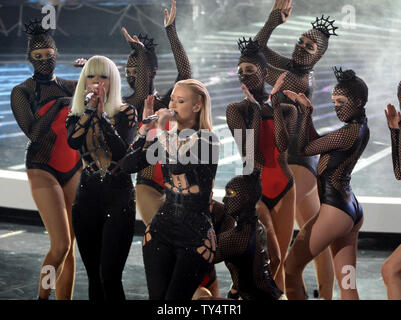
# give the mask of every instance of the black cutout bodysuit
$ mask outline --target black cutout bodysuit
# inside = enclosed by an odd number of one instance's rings
[[[122,160],[122,168],[127,172],[136,172],[149,165],[147,154],[156,154],[159,160],[163,162],[162,167],[166,196],[166,200],[160,208],[145,232],[143,252],[146,275],[150,299],[190,299],[204,277],[212,269],[216,240],[209,210],[210,197],[217,168],[219,144],[215,135],[207,131],[206,136],[199,130],[191,134],[185,139],[178,138],[181,145],[178,152],[178,159],[175,153],[168,149],[166,141],[171,145],[177,134],[163,132],[150,142],[145,142],[145,138],[138,137],[132,146],[132,151]],[[188,157],[189,163],[185,165],[180,156]]]
[[[125,263],[128,256],[134,234],[135,216],[135,193],[131,176],[120,169],[117,162],[124,157],[137,129],[137,122],[135,109],[131,106],[123,107],[109,120],[105,114],[101,116],[93,111],[79,115],[70,114],[67,119],[68,141],[71,147],[80,151],[85,166],[80,179],[72,211],[72,220],[79,250],[87,272],[89,281],[89,299],[97,301],[108,300],[124,300],[125,296],[121,280]],[[89,118],[81,124],[80,120],[85,115]]]

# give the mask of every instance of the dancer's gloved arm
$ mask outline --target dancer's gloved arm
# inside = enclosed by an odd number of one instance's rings
[[[187,55],[177,34],[175,23],[176,11],[176,4],[175,0],[172,0],[171,3],[172,5],[170,14],[166,8],[165,11],[165,18],[164,23],[166,31],[171,47],[174,57],[176,65],[178,72],[178,76],[176,80],[177,81],[191,78],[191,72],[190,63]]]
[[[122,31],[126,39],[132,50],[130,54],[136,57],[137,64],[136,69],[135,90],[135,94],[129,101],[136,107],[142,106],[143,102],[149,94],[149,76],[151,72],[147,57],[145,48],[143,44],[139,40],[135,34],[132,38],[124,27]]]
[[[28,92],[23,88],[19,86],[13,88],[11,95],[11,108],[18,125],[21,129],[32,142],[38,142],[43,135],[47,133],[60,110],[66,105],[65,99],[58,99],[43,116],[35,115],[32,112]]]
[[[165,28],[171,47],[175,61],[178,73],[177,77],[175,82],[191,78],[191,69],[189,60],[184,48],[179,38],[176,30],[175,21],[176,12],[175,1],[172,1],[172,6],[170,14],[166,8],[165,11],[165,18],[164,22]],[[168,107],[170,100],[170,96],[172,92],[173,88],[170,88],[167,93],[163,96],[162,101],[162,105]]]
[[[390,128],[391,136],[392,156],[393,168],[395,176],[397,180],[401,180],[401,175],[400,154],[401,150],[400,145],[400,129],[398,128]]]
[[[267,46],[268,41],[274,29],[279,25],[286,22],[289,18],[292,10],[291,1],[287,0],[276,0],[271,12],[267,21],[263,27],[256,36],[256,38],[263,49],[262,50],[267,60],[268,64],[275,67],[279,69],[287,69],[290,59],[285,57],[274,51]]]
[[[280,91],[282,88],[289,74],[283,73],[276,82],[271,93],[271,101],[273,110],[274,122],[274,127],[275,143],[280,153],[284,152],[288,149],[289,140],[296,130],[297,120],[297,111],[295,107],[291,104],[280,104],[280,96],[284,97],[284,94]]]
[[[274,119],[274,126],[275,142],[279,152],[281,153],[287,150],[290,139],[296,130],[297,120],[297,111],[295,106],[290,104],[280,104],[278,97],[279,93],[276,93],[271,96],[271,100],[273,109]]]
[[[395,106],[391,104],[387,104],[387,111],[385,108],[385,113],[387,121],[391,136],[392,155],[393,167],[394,173],[397,180],[401,180],[401,166],[400,161],[401,157],[400,138],[400,130],[401,116],[400,112],[396,110]]]
[[[226,119],[229,129],[235,140],[241,157],[246,157],[247,155],[254,154],[259,141],[260,124],[261,116],[260,107],[258,104],[252,103],[248,100],[243,100],[242,102],[228,105],[226,111]],[[253,138],[253,141],[248,140]],[[248,128],[248,134],[246,133]]]
[[[309,127],[311,115],[313,110],[311,105],[307,106],[300,103],[301,115],[302,119],[298,139],[299,154],[307,156],[311,156],[320,154],[340,149],[348,149],[353,145],[359,134],[360,124],[350,124],[321,137],[312,140],[309,134],[310,132],[310,127]]]

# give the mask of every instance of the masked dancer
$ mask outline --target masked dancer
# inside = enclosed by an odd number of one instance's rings
[[[43,262],[42,268],[50,266],[56,271],[56,278],[55,293],[57,299],[71,299],[73,294],[75,266],[74,244],[75,240],[71,220],[71,212],[77,184],[82,166],[79,153],[68,146],[65,122],[69,109],[70,101],[67,97],[72,97],[77,82],[56,77],[54,73],[58,52],[54,40],[42,26],[40,20],[32,20],[26,27],[26,32],[29,36],[28,47],[28,58],[34,69],[34,74],[22,83],[13,88],[11,95],[11,108],[18,125],[29,139],[26,154],[26,166],[28,179],[32,195],[50,239],[50,249]],[[51,290],[40,285],[38,295],[40,299],[48,299]],[[47,273],[43,272],[40,277],[40,284]]]
[[[280,107],[277,98],[273,108],[268,103],[268,94],[265,89],[264,80],[268,71],[265,58],[257,41],[243,39],[238,42],[241,54],[238,66],[238,75],[248,98],[241,102],[232,104],[227,107],[226,112],[228,126],[236,141],[241,155],[246,159],[246,164],[244,169],[250,165],[254,166],[260,170],[262,183],[262,199],[258,203],[258,217],[265,226],[268,239],[268,246],[272,272],[279,287],[283,290],[283,262],[292,238],[293,230],[295,206],[295,191],[293,187],[293,177],[287,163],[287,147],[290,134],[295,128],[297,115],[294,108],[285,109]],[[281,119],[281,114],[285,112],[285,124]],[[285,74],[280,79],[280,87],[285,79]],[[247,138],[247,133],[249,129],[254,133]],[[278,98],[277,90],[274,95]]]
[[[312,24],[313,28],[301,35],[296,44],[291,58],[284,57],[267,46],[268,41],[275,28],[289,20],[292,11],[291,0],[276,0],[267,22],[255,37],[260,43],[267,61],[268,70],[266,80],[272,87],[282,73],[288,73],[282,89],[305,94],[308,98],[312,99],[314,80],[314,74],[313,69],[316,63],[321,59],[328,47],[330,37],[336,35],[333,21],[323,17],[317,18]],[[294,135],[288,150],[288,163],[294,175],[296,186],[296,221],[300,228],[319,211],[320,205],[316,183],[317,167],[317,157],[307,157],[297,154],[297,135]],[[314,260],[319,290],[319,296],[325,299],[331,299],[334,285],[334,274],[331,255],[328,248]],[[299,127],[300,116],[297,123]]]
[[[311,116],[313,108],[310,102],[304,94],[296,94],[290,91],[283,91],[291,100],[298,104],[301,111],[301,125],[298,144],[299,152],[307,156],[320,155],[317,180],[321,206],[318,214],[306,223],[297,236],[289,252],[285,265],[286,292],[288,299],[303,299],[307,297],[302,278],[302,273],[306,265],[330,245],[332,253],[335,273],[340,291],[341,299],[359,299],[357,287],[343,287],[343,278],[348,275],[343,273],[344,266],[351,266],[355,271],[356,263],[358,232],[363,222],[363,214],[362,209],[352,191],[350,184],[352,170],[365,149],[369,139],[369,131],[364,107],[368,98],[368,89],[364,81],[355,75],[355,71],[349,70],[345,71],[335,68],[335,74],[338,81],[332,93],[335,111],[339,120],[345,123],[343,127],[320,137],[314,129]]]

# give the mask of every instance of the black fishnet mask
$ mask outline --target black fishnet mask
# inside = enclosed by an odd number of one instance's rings
[[[136,53],[131,53],[128,57],[126,65],[126,68],[136,68],[138,65],[138,60],[135,54]],[[149,91],[153,91],[154,83],[154,78],[156,74],[157,70],[157,68],[152,65],[149,64],[150,68],[149,69],[149,83],[151,90]],[[126,80],[129,85],[131,89],[135,90],[136,78],[136,76],[132,76],[127,73],[126,74]]]
[[[335,66],[334,71],[335,75],[339,83],[334,87],[332,94],[334,96],[344,96],[349,100],[342,107],[336,106],[335,107],[336,112],[339,119],[344,122],[348,122],[360,117],[365,116],[365,112],[364,107],[368,99],[368,88],[363,80],[356,76],[354,71],[350,70],[342,71],[342,69],[337,69]]]
[[[312,68],[321,58],[324,54],[328,47],[328,43],[329,39],[325,34],[320,31],[315,29],[312,29],[302,35],[313,41],[317,45],[317,49],[316,53],[312,54],[306,51],[304,48],[297,44],[295,46],[292,56],[293,61],[298,65],[307,67]]]
[[[334,96],[344,96],[349,100],[345,104],[340,107],[338,106],[334,106],[335,110],[340,121],[345,122],[349,122],[355,119],[365,115],[364,108],[365,103],[361,99],[357,94],[342,84],[339,84],[333,89],[332,94]]]
[[[262,193],[262,189],[258,171],[249,175],[245,175],[237,176],[232,179],[227,183],[226,188],[226,195],[223,200],[227,214],[235,217],[244,214],[254,213],[256,204],[261,197]]]
[[[36,60],[32,58],[29,59],[29,60],[33,66],[35,74],[46,75],[52,75],[56,66],[56,56],[52,56],[52,57],[46,59]]]
[[[245,84],[248,89],[252,92],[252,91],[256,91],[263,90],[264,88],[264,81],[266,73],[265,69],[262,69],[260,65],[249,59],[240,59],[240,63],[245,62],[247,62],[255,64],[257,68],[256,72],[252,74],[243,74],[239,72],[238,74],[239,80],[241,83]]]
[[[46,75],[52,75],[56,66],[57,48],[53,39],[50,35],[44,34],[38,35],[33,35],[29,38],[28,47],[28,59],[33,66],[35,74]],[[45,59],[37,60],[33,59],[31,55],[32,51],[40,49],[49,49],[49,48],[53,49],[55,52],[53,56],[49,58]]]

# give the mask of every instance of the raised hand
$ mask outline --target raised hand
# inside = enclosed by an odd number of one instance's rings
[[[394,105],[390,104],[387,105],[387,111],[385,108],[385,116],[386,114],[387,121],[389,128],[394,129],[399,129],[399,123],[401,119],[401,115],[399,111],[397,111]]]
[[[87,61],[87,59],[83,58],[78,58],[80,59],[76,59],[73,65],[75,67],[84,67],[84,66]]]
[[[284,83],[284,80],[287,75],[287,73],[282,73],[278,79],[277,80],[271,92],[271,96],[272,95],[278,92],[281,88]]]
[[[276,0],[274,5],[272,9],[272,11],[279,9],[281,10],[281,14],[283,23],[285,23],[290,17],[293,7],[291,6],[292,0]]]
[[[299,103],[301,110],[301,111],[305,112],[309,112],[312,113],[313,111],[313,107],[310,100],[304,95],[306,94],[300,93],[299,93],[297,98],[297,102]]]
[[[165,9],[164,12],[164,17],[165,15],[164,22],[164,26],[166,27],[170,25],[174,22],[176,15],[176,2],[175,0],[171,0],[171,10],[169,14],[168,9]]]
[[[289,99],[295,103],[296,101],[297,103],[298,95],[298,94],[290,90],[283,90],[283,94],[289,98]]]
[[[132,38],[130,35],[126,29],[127,28],[122,27],[121,29],[123,34],[125,38],[128,43],[138,43],[143,46],[144,46],[143,44],[135,34]]]

